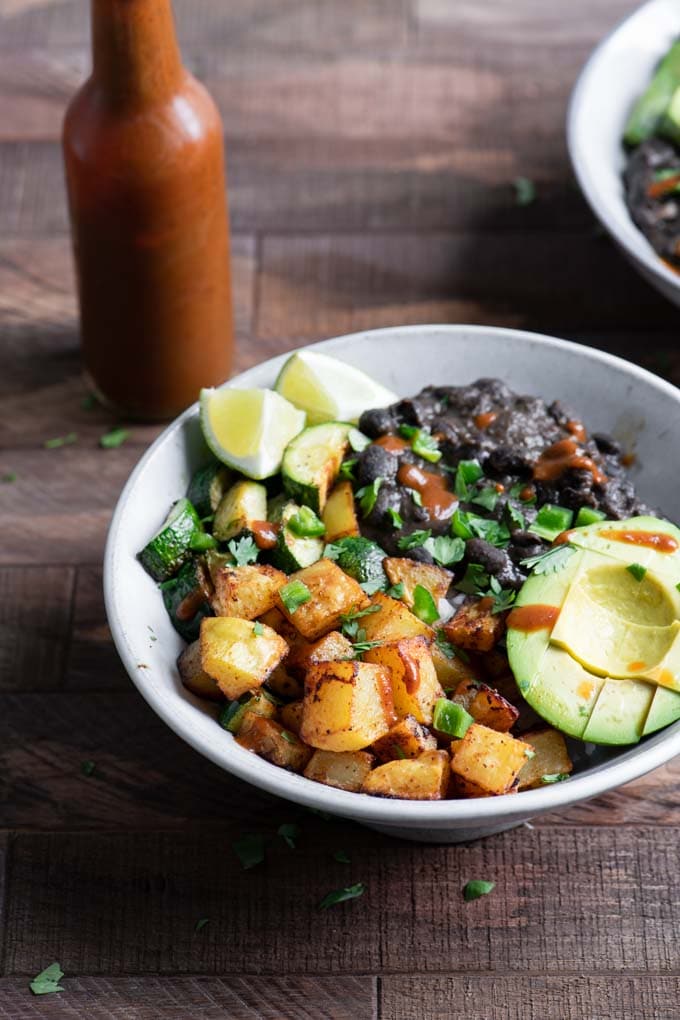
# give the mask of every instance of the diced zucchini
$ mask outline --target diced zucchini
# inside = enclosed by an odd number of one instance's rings
[[[272,553],[272,559],[275,565],[287,573],[291,573],[308,566],[320,559],[323,553],[324,545],[324,538],[312,537],[297,537],[288,526],[290,519],[301,509],[295,502],[289,501],[282,509],[280,519],[281,526],[277,536],[277,544]]]
[[[197,469],[192,478],[187,493],[187,498],[192,502],[200,519],[208,517],[216,511],[230,483],[232,473],[228,468],[216,461]]]
[[[182,567],[176,577],[170,579],[162,584],[162,595],[164,604],[173,625],[179,634],[188,642],[194,641],[199,637],[201,619],[213,613],[209,601],[209,590],[202,563],[197,559],[192,559]]]
[[[217,509],[213,525],[213,534],[220,542],[225,542],[250,530],[251,523],[257,521],[265,521],[267,517],[267,492],[265,486],[257,482],[243,480],[234,484],[223,497]]]
[[[657,133],[669,105],[676,90],[680,85],[680,41],[675,41],[658,66],[652,79],[646,90],[637,100],[630,114],[624,130],[624,141],[630,145],[637,145]]]
[[[290,497],[298,502],[311,507],[317,513],[323,513],[328,493],[337,476],[348,445],[348,434],[352,426],[339,422],[330,422],[305,429],[289,443],[283,455],[282,468],[283,487]]]
[[[346,573],[360,583],[375,581],[380,581],[384,587],[388,584],[383,565],[383,560],[387,554],[376,543],[362,536],[352,536],[341,539],[334,544],[336,550],[335,559],[338,565]]]
[[[326,530],[326,542],[331,543],[348,536],[358,536],[360,532],[356,514],[354,496],[352,486],[349,481],[340,481],[333,489],[329,496],[322,515]]]
[[[139,554],[138,558],[145,569],[156,581],[165,581],[175,575],[179,569],[191,556],[191,541],[195,533],[203,531],[200,521],[193,504],[186,498],[182,498],[174,503],[165,521],[157,533]]]

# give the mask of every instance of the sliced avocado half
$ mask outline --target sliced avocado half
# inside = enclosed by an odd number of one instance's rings
[[[650,516],[614,522],[600,522],[568,533],[572,554],[553,572],[533,573],[523,586],[515,604],[517,608],[534,606],[559,608],[557,619],[538,629],[528,629],[527,614],[512,613],[508,619],[507,647],[510,664],[524,698],[542,717],[565,733],[594,743],[615,745],[632,743],[680,718],[680,578],[680,531],[673,525]]]

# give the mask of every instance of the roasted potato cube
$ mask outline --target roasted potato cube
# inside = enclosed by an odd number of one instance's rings
[[[411,715],[407,716],[390,729],[386,735],[374,743],[372,749],[379,761],[384,762],[409,758],[416,758],[425,751],[437,749],[437,739]]]
[[[257,564],[233,567],[225,565],[216,572],[214,580],[215,589],[211,601],[212,608],[217,616],[232,617],[253,620],[272,609],[275,604],[276,591],[287,582],[286,574],[270,566]]]
[[[414,603],[414,590],[417,585],[421,585],[430,592],[436,604],[440,598],[445,598],[454,575],[450,571],[432,564],[421,563],[409,558],[396,558],[388,557],[383,560],[383,565],[391,585],[403,583],[404,587],[402,598],[408,607],[412,607]]]
[[[275,718],[277,713],[277,706],[260,690],[249,696],[245,695],[236,701],[231,702],[226,711],[226,718],[222,717],[220,721],[224,728],[235,735],[239,733],[245,717],[248,712],[268,718]]]
[[[356,661],[318,663],[312,666],[306,676],[302,723],[300,734],[305,743],[317,748],[334,751],[356,751],[366,748],[386,733],[395,720],[389,671],[382,666]]]
[[[201,662],[200,640],[196,640],[185,648],[178,658],[177,665],[181,680],[185,687],[197,696],[215,701],[222,701],[224,696],[216,681],[204,671]]]
[[[324,558],[290,576],[289,581],[299,580],[306,585],[311,595],[310,601],[302,604],[292,613],[288,612],[281,598],[280,592],[277,593],[277,606],[305,639],[314,641],[329,631],[337,629],[341,622],[341,617],[354,609],[365,608],[369,603],[369,599],[358,583],[342,571],[333,561]]]
[[[298,632],[296,629],[278,608],[274,607],[265,613],[260,617],[260,622],[268,626],[279,634],[291,645],[301,640]]]
[[[415,759],[393,760],[377,767],[365,778],[361,792],[383,797],[419,800],[438,800],[446,797],[450,778],[450,768],[446,751],[431,750],[425,752]]]
[[[279,720],[285,729],[289,730],[299,736],[302,720],[303,702],[301,699],[282,706],[279,711]]]
[[[294,772],[302,772],[313,752],[294,734],[272,719],[266,718],[247,711],[236,739],[242,747],[257,754],[273,764]]]
[[[354,496],[351,481],[340,481],[334,488],[328,498],[322,514],[322,518],[326,531],[325,538],[326,542],[332,542],[344,537],[356,536],[360,533],[356,515]]]
[[[414,636],[422,636],[429,641],[433,638],[433,632],[431,628],[420,620],[400,601],[382,593],[378,593],[370,600],[373,605],[380,606],[379,610],[363,618],[361,622],[366,635],[366,640],[387,642]]]
[[[418,722],[428,725],[432,722],[433,708],[437,699],[444,696],[435,671],[427,640],[422,635],[380,645],[364,653],[364,661],[378,664],[385,667],[390,672],[395,711],[398,717],[413,715]]]
[[[455,798],[472,798],[491,797],[496,795],[486,792],[470,781],[466,780],[461,776],[452,773],[451,778],[451,784],[449,788],[449,796]],[[505,795],[516,794],[518,790],[516,783],[511,789],[505,792]]]
[[[478,723],[500,732],[508,732],[516,722],[519,716],[519,710],[502,696],[499,692],[485,684],[471,680],[464,680],[458,685],[451,700],[455,701],[467,710]]]
[[[364,751],[344,752],[337,752],[325,750],[315,750],[304,771],[304,775],[308,778],[336,788],[355,792],[360,790],[365,779],[373,767],[374,759],[370,753]]]
[[[529,759],[520,771],[518,779],[518,789],[523,790],[542,786],[541,778],[546,775],[570,774],[574,768],[568,752],[565,740],[562,734],[552,728],[546,728],[522,734],[522,739],[533,748],[534,756]]]
[[[256,634],[254,624],[246,620],[228,617],[206,617],[201,622],[200,638],[201,664],[203,670],[215,680],[226,697],[230,699],[236,699],[246,692],[260,687],[288,652],[288,645],[279,635],[263,624],[261,634]]]
[[[286,667],[287,659],[285,664],[281,664],[276,667],[267,679],[267,685],[275,695],[285,698],[289,698],[297,700],[302,698],[304,691],[304,685],[303,681],[289,673]]]
[[[505,733],[501,733],[474,722],[461,740],[453,742],[451,746],[451,768],[454,773],[471,782],[487,793],[502,794],[510,791],[518,774],[527,760],[527,752],[531,752],[530,745]]]
[[[310,667],[320,662],[354,658],[354,651],[352,643],[339,631],[332,631],[315,642],[311,643],[300,640],[293,645],[286,661],[286,667],[291,674],[303,678]]]
[[[476,661],[472,661],[465,651],[460,654],[446,655],[435,640],[430,647],[431,654],[440,684],[446,691],[454,689],[463,679],[480,679],[479,670]]]
[[[443,629],[449,641],[465,649],[480,652],[489,652],[503,635],[506,629],[504,614],[493,614],[493,600],[488,597],[476,600],[467,601],[457,612],[451,621],[444,625]]]

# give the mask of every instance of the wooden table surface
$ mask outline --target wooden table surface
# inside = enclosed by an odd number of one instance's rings
[[[133,689],[111,645],[102,602],[100,565],[107,526],[121,486],[158,428],[133,426],[125,446],[104,451],[97,440],[117,422],[103,409],[85,410],[59,145],[61,112],[88,68],[88,29],[83,0],[0,0],[0,755],[0,851],[2,855],[0,1018],[267,1018],[531,1020],[666,1020],[680,1016],[679,761],[598,800],[485,841],[459,847],[410,845],[300,811],[231,779],[187,747],[160,722]],[[638,278],[597,228],[572,179],[563,139],[567,97],[579,68],[595,42],[635,5],[633,0],[484,0],[175,0],[185,62],[209,86],[225,117],[233,230],[239,368],[308,341],[364,327],[421,322],[480,322],[532,328],[592,343],[680,382],[676,311]],[[266,864],[244,873],[230,844],[249,831],[270,838]],[[28,979],[55,960],[66,970],[62,994],[33,998]],[[327,891],[359,880],[367,885],[364,898],[321,913],[316,905]],[[492,895],[466,905],[459,890],[470,877],[496,881]],[[520,175],[535,181],[536,202],[520,207],[511,184]],[[291,851],[275,833],[285,821],[301,826],[297,849]],[[76,432],[75,444],[46,450],[45,440]],[[349,866],[332,859],[340,847],[352,858]]]

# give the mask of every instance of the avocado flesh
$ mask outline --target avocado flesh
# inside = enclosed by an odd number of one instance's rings
[[[670,535],[680,543],[680,532],[674,525],[648,516],[619,522],[603,522],[570,532],[570,542],[578,551],[554,574],[531,575],[519,594],[515,605],[555,605],[562,609],[554,628],[526,633],[509,627],[507,639],[508,656],[519,687],[528,703],[548,722],[569,735],[599,744],[629,744],[680,718],[680,694],[666,688],[680,684],[680,597],[675,587],[680,579],[680,550],[667,554],[651,548],[604,538],[597,532],[616,529],[658,532]],[[633,562],[645,567],[649,573],[639,582],[625,568]],[[644,664],[643,672],[629,670],[628,666]]]

